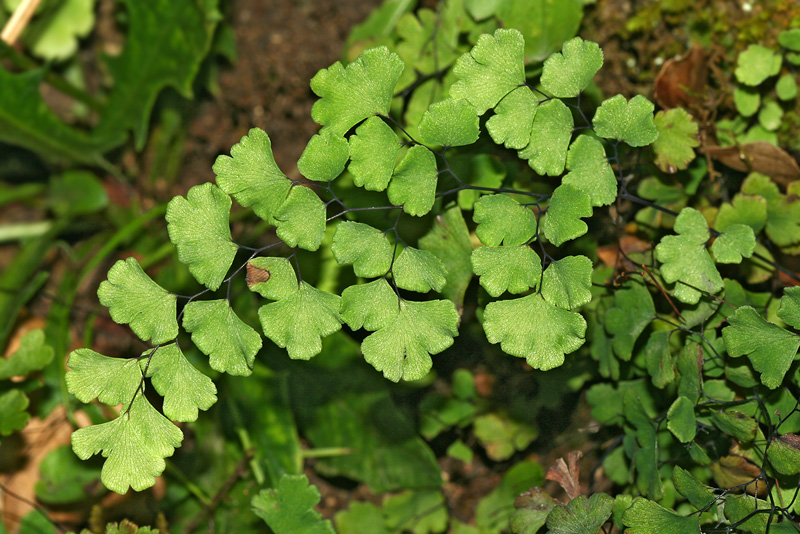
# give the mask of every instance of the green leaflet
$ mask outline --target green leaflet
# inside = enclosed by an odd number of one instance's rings
[[[286,348],[291,358],[307,360],[321,352],[322,348],[321,338],[339,330],[341,326],[339,311],[341,297],[317,289],[305,282],[301,282],[299,288],[292,294],[282,299],[259,308],[259,316],[265,336],[282,348]]]
[[[527,363],[536,369],[548,370],[560,366],[564,361],[564,355],[575,351],[583,344],[586,327],[586,322],[580,314],[559,308],[544,300],[541,295],[532,294],[522,298],[493,302],[486,305],[484,316],[484,329],[490,343],[500,343],[503,351],[514,356],[526,358]]]
[[[737,61],[737,66],[734,73],[738,81],[749,86],[756,86],[760,84],[768,78],[779,73],[782,62],[782,57],[771,50],[760,45],[754,44],[750,44],[746,50],[739,54]]]
[[[566,167],[570,172],[563,177],[562,184],[567,184],[573,186],[583,192],[589,197],[592,207],[608,205],[615,201],[617,196],[617,181],[612,168],[608,162],[602,143],[589,135],[581,135],[575,139],[569,148],[566,161]]]
[[[674,108],[667,111],[659,111],[654,118],[654,123],[659,135],[653,144],[653,150],[656,155],[655,163],[663,172],[674,173],[679,170],[686,169],[688,165],[695,157],[694,147],[698,147],[700,143],[697,138],[699,126],[683,108]]]
[[[0,358],[0,380],[4,380],[14,376],[23,376],[33,371],[43,369],[53,359],[54,353],[53,348],[45,343],[45,338],[44,331],[40,329],[35,329],[25,334],[20,341],[19,348],[7,358]]]
[[[731,203],[725,203],[720,206],[714,225],[715,229],[719,231],[723,231],[728,227],[735,224],[745,224],[752,228],[754,234],[758,234],[763,229],[766,224],[767,218],[767,200],[761,196],[755,195],[748,195],[740,193],[735,195]]]
[[[785,289],[777,314],[786,323],[796,329],[800,329],[800,287],[794,286]]]
[[[475,417],[473,425],[474,434],[486,451],[487,456],[495,461],[501,461],[508,460],[515,452],[525,450],[538,436],[538,430],[531,426],[517,421],[502,413],[490,413]]]
[[[622,360],[630,360],[634,344],[639,336],[644,330],[656,317],[654,304],[648,288],[641,281],[631,280],[622,288],[615,290],[613,300],[615,305],[607,311],[605,319],[605,327],[608,333],[613,336],[612,346],[615,354]]]
[[[654,105],[646,98],[640,95],[634,97],[628,102],[623,95],[617,95],[604,101],[596,111],[593,121],[593,126],[596,133],[601,137],[623,141],[634,147],[646,146],[654,142],[659,135],[653,117]]]
[[[596,493],[590,496],[580,495],[570,501],[567,506],[557,504],[548,515],[546,524],[550,534],[585,534],[598,532],[611,515],[614,501],[610,496],[604,493]]]
[[[421,379],[428,373],[432,365],[430,355],[439,353],[452,345],[454,337],[458,335],[459,316],[452,302],[445,300],[418,302],[401,300],[394,316],[383,326],[365,339],[362,343],[362,351],[366,361],[382,372],[387,379],[398,382],[401,378],[408,381]]]
[[[677,491],[683,496],[697,509],[704,509],[715,500],[715,496],[711,488],[703,484],[688,471],[679,466],[675,466],[672,477],[674,485]]]
[[[355,185],[371,191],[383,191],[388,186],[394,167],[395,161],[401,150],[400,140],[388,125],[379,117],[370,117],[360,125],[349,139],[350,149],[350,163],[348,168],[353,177]]]
[[[478,224],[476,234],[483,244],[489,246],[498,246],[502,243],[507,246],[520,245],[526,243],[534,237],[536,232],[536,215],[529,209],[521,205],[511,197],[506,195],[498,194],[494,195],[484,195],[475,203],[473,219]]]
[[[711,246],[711,251],[718,263],[729,263],[736,264],[741,263],[743,257],[747,258],[751,257],[755,249],[756,241],[754,233],[751,227],[743,224],[732,224],[725,229],[714,241]]]
[[[526,147],[530,141],[533,122],[538,108],[539,100],[532,90],[526,86],[521,86],[514,89],[502,98],[494,109],[494,114],[486,123],[486,129],[495,143],[502,144],[507,148],[520,150]]]
[[[336,513],[334,517],[337,531],[342,534],[392,534],[384,525],[383,509],[370,502],[364,502],[352,501],[349,505],[347,510],[343,510]]]
[[[448,147],[468,145],[477,141],[479,134],[479,120],[475,107],[465,100],[458,100],[448,99],[439,102],[433,103],[423,115],[418,127],[418,131],[422,141],[426,143]]]
[[[345,138],[329,129],[327,129],[312,137],[303,152],[297,164],[299,172],[308,179],[323,182],[331,181],[339,176],[344,169],[349,157],[349,147],[348,142]]]
[[[754,88],[742,86],[737,86],[734,91],[734,103],[737,110],[743,117],[749,117],[756,113],[760,105],[761,98],[758,90]]]
[[[284,202],[293,183],[282,173],[275,162],[269,137],[262,129],[254,128],[236,144],[231,149],[231,156],[219,156],[213,166],[213,171],[217,176],[216,180],[219,187],[226,193],[232,196],[244,207],[253,207],[255,214],[272,224],[276,223],[274,215]]]
[[[702,295],[701,291],[713,294],[722,289],[723,283],[714,263],[705,247],[706,242],[709,238],[708,225],[701,213],[692,208],[684,208],[676,218],[674,229],[680,235],[674,236],[665,236],[655,248],[656,258],[663,264],[661,270],[666,283],[677,283],[674,288],[674,295],[683,303],[696,304]]]
[[[467,99],[477,110],[478,115],[482,115],[489,109],[494,107],[506,95],[517,87],[525,83],[524,66],[524,40],[522,34],[514,29],[499,29],[492,35],[481,35],[476,44],[469,53],[464,54],[456,61],[454,72],[458,80],[450,89],[451,97],[458,99]]]
[[[78,39],[86,36],[94,26],[95,21],[94,12],[94,0],[68,0],[52,7],[33,20],[23,34],[23,39],[29,46],[32,53],[46,60],[64,60],[74,55],[78,46]]]
[[[261,490],[251,501],[254,513],[263,519],[275,534],[293,534],[297,533],[312,534],[335,534],[330,521],[324,519],[313,507],[320,501],[319,491],[315,486],[309,485],[306,475],[296,475],[284,474],[278,483],[277,488]]]
[[[139,492],[154,485],[156,476],[160,475],[165,467],[164,458],[172,455],[183,439],[182,431],[152,407],[143,394],[139,393],[133,401],[130,410],[122,413],[112,421],[79,429],[72,434],[72,449],[78,457],[85,460],[100,452],[107,458],[102,469],[101,478],[104,485],[109,489],[123,495],[130,487]]]
[[[770,178],[763,174],[752,172],[744,181],[741,188],[741,193],[749,195],[759,195],[766,200],[767,206],[766,234],[772,242],[780,247],[792,246],[800,242],[800,202],[797,198],[793,198],[781,193],[777,185]]]
[[[139,369],[139,360],[134,358],[112,358],[98,353],[89,349],[77,349],[70,354],[68,365],[71,369],[66,375],[66,382],[68,390],[82,402],[87,403],[96,398],[101,402],[110,406],[125,405],[131,402],[142,381],[142,373]]]
[[[599,46],[593,42],[585,41],[579,37],[575,37],[564,43],[562,52],[553,54],[545,60],[541,78],[542,87],[553,95],[560,98],[575,97],[588,86],[594,76],[603,65],[603,53]]]
[[[20,389],[10,389],[0,395],[0,436],[7,436],[16,431],[23,429],[30,419],[30,414],[26,411],[30,402],[27,396]]]
[[[164,415],[173,421],[190,422],[195,421],[198,416],[198,410],[206,410],[216,402],[216,388],[211,379],[192,366],[175,343],[164,347],[158,348],[149,359],[145,358],[139,360],[141,369],[151,380],[153,386],[164,399],[163,406]]]
[[[387,47],[378,47],[367,50],[353,62],[344,67],[338,61],[327,69],[320,70],[311,80],[311,90],[321,98],[312,106],[312,117],[314,121],[332,130],[335,134],[342,136],[351,128],[361,121],[373,115],[388,114],[395,85],[403,70],[404,64],[397,54],[391,53]]]
[[[766,321],[751,306],[741,306],[728,318],[729,326],[725,327],[722,332],[728,354],[732,357],[747,355],[755,370],[761,373],[761,382],[771,389],[777,388],[781,383],[800,346],[800,338],[786,330]]]
[[[249,288],[264,297],[271,300],[280,300],[289,296],[297,289],[298,283],[297,276],[288,259],[276,257],[257,257],[249,261],[247,265],[247,276],[246,280]]]
[[[549,201],[546,214],[542,223],[542,229],[546,238],[557,247],[565,242],[584,235],[588,230],[588,226],[580,218],[592,216],[593,211],[590,197],[578,188],[566,183],[556,188]]]
[[[516,294],[522,293],[531,288],[538,288],[541,278],[542,270],[540,257],[529,247],[524,245],[493,247],[484,246],[476,249],[472,252],[471,260],[474,272],[480,277],[479,281],[481,286],[493,297],[497,297],[506,291]]]
[[[170,239],[176,246],[179,260],[187,265],[193,276],[201,283],[213,290],[218,289],[229,269],[239,247],[232,241],[229,223],[231,200],[222,190],[210,183],[206,183],[190,188],[186,198],[177,195],[168,204],[166,217]]]
[[[350,286],[343,291],[340,311],[342,319],[351,329],[356,330],[363,328],[370,331],[378,330],[391,322],[399,310],[399,299],[384,277],[368,283],[360,285]]]
[[[404,211],[413,216],[421,216],[426,214],[432,209],[434,202],[438,175],[435,157],[431,151],[425,147],[417,145],[410,148],[395,170],[387,191],[390,202],[394,205],[402,205]]]
[[[209,364],[214,370],[240,376],[249,376],[252,372],[255,357],[262,345],[261,337],[255,330],[246,324],[235,314],[227,300],[213,300],[211,301],[192,301],[185,306],[183,314],[183,326],[192,336],[192,342],[205,354],[209,356]],[[296,277],[292,288],[297,289]],[[274,259],[272,258],[255,258],[251,263],[259,259]],[[158,355],[165,349],[158,349]],[[174,358],[183,358],[182,354]],[[172,420],[177,419],[167,414]],[[291,270],[293,276],[295,271]]]
[[[316,251],[322,242],[326,227],[326,209],[322,201],[312,189],[297,184],[291,190],[286,200],[274,215],[277,227],[277,234],[289,247],[297,247],[311,251]]]
[[[98,289],[98,296],[101,303],[109,308],[109,312],[114,321],[121,324],[129,324],[134,333],[142,339],[158,345],[174,339],[178,334],[178,326],[176,316],[176,297],[158,285],[143,271],[135,258],[130,257],[125,260],[118,260],[108,272],[108,280],[102,282]]]
[[[692,441],[696,434],[696,421],[694,409],[695,404],[688,398],[680,395],[672,404],[669,409],[667,415],[667,427],[672,434],[682,443],[688,443]]]
[[[657,503],[643,498],[637,497],[623,515],[623,522],[628,528],[624,531],[633,534],[649,534],[658,532],[664,534],[700,534],[699,516],[683,517],[674,512],[663,507]]]
[[[423,293],[433,290],[438,292],[442,290],[446,282],[447,271],[444,265],[436,256],[429,252],[410,247],[406,247],[395,260],[392,270],[395,282],[400,288]]]
[[[591,301],[591,288],[592,262],[587,256],[568,256],[549,264],[543,274],[541,291],[542,297],[554,306],[569,310],[573,310]]]
[[[674,380],[675,376],[669,343],[672,331],[658,331],[651,334],[643,351],[646,366],[648,373],[651,377],[652,382],[655,387],[662,389]]]
[[[562,173],[565,167],[566,158],[574,124],[572,114],[567,106],[557,98],[539,105],[533,120],[529,141],[526,147],[518,152],[519,157],[527,160],[531,168],[539,174],[544,175],[556,176]]]
[[[419,491],[408,490],[395,495],[388,496],[383,500],[382,507],[386,517],[385,524],[393,532],[410,532],[416,534],[444,532],[448,524],[449,516],[443,493],[438,489],[417,490]]]
[[[331,251],[339,264],[353,264],[354,273],[358,276],[368,278],[386,275],[392,265],[393,253],[393,248],[386,237],[381,231],[363,223],[344,221],[337,226],[331,247]]]
[[[525,39],[525,56],[529,61],[538,62],[546,59],[549,54],[558,50],[563,42],[575,35],[578,30],[583,14],[583,0],[502,0],[497,3],[496,14],[506,27],[518,27]],[[484,4],[489,2],[478,2]]]
[[[470,239],[470,235],[461,211],[458,207],[452,207],[436,217],[433,227],[428,233],[419,240],[420,249],[429,251],[442,261],[447,271],[447,282],[440,292],[444,296],[453,301],[457,308],[461,309],[466,289],[473,277],[470,256],[474,247]]]

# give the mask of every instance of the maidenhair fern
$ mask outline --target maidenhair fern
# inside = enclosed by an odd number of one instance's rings
[[[176,295],[152,281],[133,257],[115,264],[97,293],[115,321],[127,325],[153,348],[132,360],[111,358],[83,348],[71,353],[67,386],[84,403],[93,399],[121,409],[116,420],[75,431],[72,447],[82,459],[101,452],[107,459],[102,475],[103,484],[116,492],[149,487],[183,437],[172,421],[193,421],[216,401],[216,386],[185,358],[178,337],[180,324],[216,371],[248,376],[262,345],[261,335],[237,315],[228,296],[233,278],[245,276],[248,288],[266,300],[257,312],[263,335],[294,359],[308,360],[321,352],[324,338],[341,329],[366,330],[361,346],[364,359],[391,381],[423,379],[432,368],[432,358],[452,345],[458,335],[466,287],[475,276],[486,293],[480,315],[487,340],[542,371],[556,367],[584,344],[589,326],[607,331],[608,349],[591,347],[601,361],[601,373],[619,376],[619,360],[630,360],[638,337],[657,317],[652,295],[640,278],[629,280],[602,304],[606,316],[589,324],[580,309],[593,301],[591,258],[564,245],[586,234],[597,211],[629,195],[620,152],[660,141],[655,148],[658,165],[684,168],[696,143],[691,122],[676,114],[654,117],[654,105],[644,97],[613,96],[601,103],[590,121],[580,97],[603,64],[599,46],[575,37],[543,63],[539,85],[526,79],[523,36],[513,28],[486,35],[454,63],[455,78],[447,97],[431,104],[417,125],[400,125],[390,112],[394,91],[405,64],[386,47],[369,49],[347,67],[337,63],[314,76],[310,87],[320,97],[311,114],[323,128],[309,142],[297,165],[305,180],[291,180],[276,167],[268,134],[255,128],[214,165],[218,183],[198,185],[170,202],[167,212],[168,230],[180,260],[206,289],[191,296]],[[676,217],[673,236],[664,237],[654,251],[661,266],[656,285],[687,306],[728,289],[716,264],[738,263],[754,254],[757,232],[777,232],[781,193],[763,193],[767,209],[752,217],[751,195],[738,196],[720,210],[718,220],[730,222],[712,230],[702,212],[686,207]],[[730,357],[746,356],[769,389],[779,386],[800,345],[795,334],[765,320],[753,307],[743,305],[730,316],[722,334]],[[655,499],[663,491],[653,415],[632,388],[589,393],[600,421],[622,416],[636,431],[636,480],[641,493]],[[299,478],[282,482],[276,493],[261,494],[257,506],[268,521],[299,521],[316,499]],[[484,152],[483,128],[493,142],[517,153],[526,170],[509,177],[486,161],[475,167],[487,171],[467,178],[451,162],[457,146]],[[332,255],[337,263],[351,270],[360,281],[335,294],[304,281],[298,249]],[[274,227],[277,240],[256,250],[233,242],[229,222],[232,199]],[[666,415],[667,427],[683,444],[693,441],[698,392],[682,377],[679,396]],[[675,380],[670,358],[671,330],[654,331],[647,342],[642,363],[658,388]],[[671,512],[650,501],[636,499],[624,515],[633,532],[647,524],[675,525]],[[272,502],[294,492],[307,493],[307,505],[297,505],[297,518],[280,519],[269,509]],[[776,315],[786,323],[800,329],[798,294],[788,290]],[[402,231],[405,221],[434,214],[431,232],[413,240]],[[593,517],[599,529],[612,510],[607,498],[573,501],[564,513],[598,505],[604,513]],[[689,341],[676,364],[686,377],[698,370]],[[394,222],[378,228],[359,216],[365,211],[390,213]],[[717,308],[708,304],[709,313],[689,310],[681,318],[689,329],[714,313]],[[376,203],[358,206],[349,199],[354,188],[363,188]],[[163,410],[157,412],[144,394],[149,385],[163,398]],[[743,194],[770,189],[753,176],[742,187]],[[566,520],[556,512],[546,522],[554,530]],[[234,265],[241,252],[250,257]]]

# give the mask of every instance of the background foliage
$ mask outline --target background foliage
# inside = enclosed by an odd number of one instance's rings
[[[58,509],[81,507],[87,514],[68,516],[69,527],[100,532],[137,532],[125,517],[168,531],[224,531],[325,532],[698,532],[703,531],[794,532],[800,459],[796,435],[798,298],[794,260],[800,238],[796,191],[798,29],[800,14],[789,1],[742,10],[736,31],[729,15],[680,2],[657,2],[633,14],[601,46],[574,36],[588,7],[579,2],[442,2],[433,9],[395,0],[386,2],[352,32],[344,56],[351,61],[321,70],[310,82],[318,101],[311,117],[323,127],[307,144],[294,174],[281,171],[272,156],[281,141],[255,128],[215,164],[216,184],[197,185],[169,201],[116,206],[96,172],[116,173],[117,146],[147,149],[151,109],[160,101],[153,136],[166,136],[165,167],[181,100],[204,83],[213,91],[213,58],[227,49],[215,4],[164,3],[159,14],[128,3],[118,12],[127,30],[123,52],[102,64],[113,85],[93,95],[73,85],[69,64],[57,73],[33,68],[26,54],[4,47],[3,141],[27,150],[8,150],[2,201],[47,210],[46,220],[4,225],[5,239],[22,240],[1,282],[0,303],[10,320],[0,332],[9,356],[0,368],[0,444],[9,459],[25,455],[25,434],[37,421],[64,421],[73,434],[71,445],[54,449],[38,464],[37,509],[8,525],[23,532],[54,532],[68,525],[49,520]],[[631,66],[614,39],[651,38],[678,27],[698,48],[649,72],[647,47]],[[101,336],[112,324],[92,307],[82,341],[69,337],[80,293],[98,286],[99,303],[143,341],[111,344]],[[77,99],[71,121],[57,115],[37,96],[43,80]],[[602,72],[638,84],[619,69],[635,69],[656,88],[616,94]],[[316,512],[321,492],[350,491],[345,504]],[[123,494],[130,488],[146,491],[121,506],[109,499],[105,488]],[[67,259],[52,281],[43,267],[59,249]],[[58,170],[44,180],[29,180],[34,161]],[[53,61],[71,61],[43,51],[31,33],[29,53]],[[164,215],[167,233],[143,230]],[[25,320],[46,308],[46,322]],[[105,282],[95,275],[100,266],[110,268]]]

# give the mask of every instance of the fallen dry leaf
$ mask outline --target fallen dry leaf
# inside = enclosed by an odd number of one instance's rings
[[[566,463],[563,458],[556,459],[556,464],[549,469],[545,479],[557,482],[565,491],[570,501],[583,493],[580,488],[579,475],[579,467],[578,463],[583,454],[579,451],[571,451],[568,455]]]
[[[760,172],[770,177],[776,182],[784,186],[800,178],[800,166],[792,156],[782,149],[770,143],[762,141],[758,141],[730,147],[710,146],[704,147],[705,153],[712,158],[733,169],[742,172]]]
[[[667,60],[663,65],[654,83],[655,98],[660,106],[665,109],[680,107],[691,109],[700,106],[703,100],[708,78],[708,52],[695,44],[685,56]]]

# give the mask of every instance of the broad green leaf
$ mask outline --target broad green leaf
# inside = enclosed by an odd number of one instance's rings
[[[548,204],[546,214],[542,223],[542,230],[549,241],[555,246],[559,246],[565,242],[584,235],[588,230],[588,226],[580,218],[589,217],[593,214],[591,199],[588,195],[573,185],[563,183],[554,191]]]
[[[226,193],[232,196],[244,207],[252,207],[257,216],[275,225],[274,215],[284,202],[293,184],[280,170],[275,162],[269,136],[260,128],[254,128],[236,144],[231,149],[231,156],[219,156],[213,166],[217,184]]]
[[[704,509],[711,503],[716,500],[713,489],[703,484],[688,471],[679,466],[675,466],[672,477],[673,483],[677,491],[683,496],[697,509]]]
[[[467,100],[459,100],[447,99],[432,104],[423,115],[418,127],[418,132],[423,142],[448,147],[468,145],[477,141],[479,134],[479,119],[475,108]]]
[[[402,205],[405,212],[413,216],[421,216],[427,214],[434,205],[438,174],[435,157],[431,151],[425,147],[417,145],[410,148],[396,168],[388,187],[387,192],[390,202],[395,205]]]
[[[571,145],[567,154],[566,167],[570,172],[563,177],[562,184],[567,184],[573,186],[589,196],[592,206],[601,206],[608,205],[615,201],[617,196],[617,180],[611,167],[606,158],[605,150],[601,142],[589,135],[581,135],[575,139]]]
[[[734,224],[727,227],[714,241],[711,246],[711,251],[716,261],[720,263],[725,263],[736,264],[741,263],[743,257],[747,258],[751,257],[754,251],[756,243],[755,236],[751,227],[744,224]]]
[[[506,27],[516,27],[522,32],[525,42],[525,56],[527,61],[538,62],[545,60],[551,53],[558,51],[563,42],[572,37],[577,33],[582,17],[584,0],[500,0],[498,4],[496,14]]]
[[[794,76],[790,73],[787,73],[780,77],[775,88],[778,98],[785,101],[793,100],[797,96],[798,92],[797,83]]]
[[[264,520],[274,534],[335,534],[330,521],[324,519],[313,507],[320,501],[320,494],[317,488],[309,483],[306,475],[292,475],[286,474],[279,480],[277,488],[261,490],[251,501],[254,513]]]
[[[605,328],[613,337],[612,343],[615,354],[621,359],[626,361],[630,360],[635,342],[639,336],[644,330],[656,317],[654,304],[650,293],[645,284],[636,280],[631,280],[622,288],[614,291],[614,306],[607,311],[605,318]]]
[[[653,117],[658,136],[653,144],[653,150],[656,156],[655,163],[662,171],[672,174],[680,170],[684,170],[695,157],[694,147],[699,146],[698,136],[698,124],[693,121],[691,116],[682,108],[674,108],[667,111],[660,111]]]
[[[94,26],[94,0],[67,0],[54,5],[41,16],[33,19],[23,34],[23,41],[28,45],[31,52],[37,56],[46,60],[64,60],[74,55],[78,47],[78,39],[86,36]]]
[[[734,91],[734,104],[737,110],[742,116],[747,117],[754,115],[760,106],[761,99],[759,89],[743,86],[737,86]]]
[[[541,261],[538,255],[529,247],[525,245],[518,245],[514,246],[492,247],[485,246],[474,249],[471,258],[474,273],[479,276],[480,285],[493,297],[497,297],[506,291],[516,294],[522,293],[531,288],[538,288],[542,273]]]
[[[90,498],[91,488],[95,487],[100,478],[100,468],[88,465],[77,458],[68,444],[56,448],[47,453],[39,467],[41,478],[36,481],[35,490],[37,499],[50,505],[70,505]]]
[[[154,344],[160,344],[174,339],[178,334],[178,325],[176,317],[176,296],[169,293],[157,284],[144,272],[136,259],[131,257],[117,261],[108,272],[108,280],[102,282],[97,290],[100,303],[109,308],[112,319],[119,324],[129,324],[134,333],[145,341],[149,340]]]
[[[780,304],[777,314],[784,322],[796,329],[800,330],[800,286],[795,286],[784,289],[784,295],[781,299]]]
[[[502,244],[509,246],[522,245],[532,239],[535,235],[537,226],[535,214],[530,209],[521,205],[508,195],[496,194],[494,195],[484,195],[475,203],[473,219],[478,225],[476,234],[483,244],[489,246],[498,246]]]
[[[331,181],[341,174],[349,157],[349,147],[348,142],[343,136],[326,129],[311,138],[297,163],[298,170],[302,175],[311,180],[323,182]]]
[[[544,299],[554,306],[568,310],[572,310],[590,302],[592,296],[590,291],[591,287],[592,263],[590,259],[585,256],[568,256],[558,260],[554,261],[546,267],[542,280],[541,293]]]
[[[567,153],[574,125],[572,114],[567,106],[558,99],[553,99],[539,105],[533,120],[529,142],[526,147],[518,152],[519,157],[528,161],[531,168],[540,175],[556,176],[562,173],[565,167]]]
[[[575,97],[588,86],[592,79],[603,65],[603,53],[597,43],[585,41],[579,37],[575,37],[564,43],[562,52],[553,54],[545,60],[541,78],[541,83],[544,90],[559,98]]]
[[[385,525],[393,532],[401,532],[415,534],[443,533],[447,527],[449,514],[442,491],[438,489],[428,489],[430,490],[406,491],[385,498],[382,504],[385,517]]]
[[[644,96],[638,95],[627,101],[623,95],[617,95],[604,101],[596,111],[593,121],[594,131],[601,137],[620,140],[634,147],[646,146],[654,142],[659,135],[653,118],[654,105]]]
[[[624,532],[632,534],[650,534],[654,533],[665,534],[700,534],[699,516],[695,515],[687,517],[681,516],[657,503],[643,498],[637,497],[623,515],[623,522],[627,528]]]
[[[596,534],[611,515],[614,502],[613,498],[604,493],[596,493],[587,498],[585,495],[580,495],[570,501],[567,506],[557,504],[551,511],[547,518],[547,526],[549,534]]]
[[[791,50],[800,51],[800,28],[793,28],[795,29],[784,30],[778,34],[778,41],[780,45]]]
[[[392,271],[396,285],[403,289],[424,293],[433,290],[439,293],[446,283],[447,270],[444,265],[436,256],[429,252],[410,247],[406,247],[395,260]]]
[[[753,171],[744,181],[741,188],[742,193],[750,195],[759,195],[767,201],[767,218],[765,231],[774,244],[783,247],[794,245],[800,242],[800,201],[796,198],[781,194],[777,185],[768,176]]]
[[[0,380],[5,380],[11,377],[18,376],[24,376],[33,371],[43,369],[53,359],[54,351],[50,345],[45,344],[45,335],[43,330],[36,329],[24,334],[20,340],[19,347],[7,358],[0,358]]]
[[[514,29],[499,29],[492,35],[484,34],[480,36],[475,46],[456,61],[454,72],[458,80],[450,89],[451,97],[458,99],[466,99],[477,109],[478,115],[482,115],[489,109],[495,107],[502,98],[517,87],[525,83],[524,64],[524,40],[522,34]]]
[[[379,330],[393,321],[399,310],[399,301],[398,297],[385,279],[381,278],[369,283],[347,287],[342,293],[341,312],[342,320],[353,330],[365,329],[371,331]]]
[[[174,2],[170,0],[154,0],[145,4],[134,0],[126,0],[128,31],[122,53],[116,56],[106,56],[105,61],[109,77],[114,80],[114,86],[108,98],[108,103],[101,114],[97,132],[102,137],[113,135],[121,130],[133,129],[136,146],[141,150],[146,140],[151,110],[159,93],[166,87],[173,87],[185,98],[192,98],[192,83],[210,47],[216,23],[220,19],[214,7],[192,2]]]
[[[452,302],[444,300],[417,302],[401,300],[398,310],[392,321],[370,335],[362,343],[362,351],[366,361],[382,372],[387,379],[397,382],[402,379],[409,381],[422,379],[429,371],[432,365],[431,355],[440,353],[453,344],[453,338],[458,335],[459,316]]]
[[[312,106],[312,119],[342,137],[354,125],[369,117],[380,114],[387,116],[397,80],[403,71],[404,65],[401,59],[384,46],[367,50],[353,62],[344,67],[338,61],[327,69],[320,70],[311,80],[311,90],[321,98]]]
[[[123,495],[130,487],[137,491],[141,491],[154,485],[156,477],[162,473],[165,467],[165,458],[172,455],[176,447],[180,446],[184,436],[181,430],[152,407],[143,394],[139,393],[133,401],[129,411],[124,411],[112,421],[79,429],[72,434],[72,449],[78,457],[85,460],[100,452],[107,458],[102,469],[101,480],[108,489]]]
[[[40,88],[45,70],[34,70],[17,74],[10,72],[4,68],[0,68],[0,141],[16,146],[22,146],[37,153],[50,160],[64,160],[95,165],[100,159],[103,152],[123,142],[125,136],[119,129],[109,133],[106,138],[94,135],[90,135],[69,126],[51,110],[40,95]]]
[[[344,221],[337,226],[333,239],[331,250],[338,263],[343,265],[352,263],[355,274],[360,277],[369,278],[385,275],[391,267],[393,256],[393,248],[383,232],[366,224],[349,221]]]
[[[501,99],[494,109],[494,114],[486,123],[486,129],[495,143],[502,144],[507,148],[520,150],[526,147],[530,141],[532,127],[539,101],[537,97],[528,86],[520,86],[513,90]]]
[[[752,228],[754,234],[758,234],[764,227],[767,221],[767,200],[759,195],[749,195],[740,193],[735,195],[731,203],[724,203],[720,205],[714,226],[716,230],[723,231],[730,226],[737,224],[744,224]]]
[[[350,163],[348,168],[353,177],[355,185],[371,191],[383,191],[388,185],[391,178],[395,162],[401,150],[401,144],[398,137],[386,123],[380,117],[370,117],[360,125],[349,139],[350,149]]]
[[[769,388],[774,389],[781,385],[785,374],[795,357],[800,346],[800,337],[763,319],[754,308],[747,306],[741,306],[728,319],[729,325],[723,329],[722,334],[728,353],[732,357],[747,356],[756,371],[761,372],[761,382]]]
[[[556,501],[547,493],[540,488],[533,487],[515,499],[515,510],[510,519],[510,523],[511,529],[514,534],[536,534],[545,525],[547,517],[552,509],[556,506]]]
[[[286,348],[291,358],[307,360],[322,351],[322,338],[342,328],[339,313],[341,297],[317,289],[302,281],[298,290],[281,300],[262,306],[258,313],[265,335],[281,348]]]
[[[184,307],[183,326],[191,335],[192,341],[204,354],[208,355],[211,368],[217,371],[239,376],[249,376],[252,372],[255,356],[261,348],[262,342],[260,335],[237,316],[227,300],[213,300],[209,301],[192,301]],[[292,290],[296,291],[297,283],[295,278]],[[174,356],[178,359],[183,356]]]
[[[148,361],[146,357],[139,360],[141,369],[150,378],[154,388],[164,397],[163,408],[164,415],[173,421],[188,422],[196,421],[198,414],[198,410],[206,410],[217,401],[216,388],[211,379],[196,369],[186,358],[176,344],[172,344],[165,347],[159,347]]]
[[[308,187],[297,185],[291,189],[288,196],[283,204],[274,215],[277,227],[276,235],[291,247],[297,247],[311,251],[316,251],[323,240],[326,226],[326,209],[322,201],[314,191]]]
[[[76,350],[71,353],[67,364],[71,370],[66,375],[66,382],[68,390],[82,402],[87,403],[96,398],[101,402],[110,406],[115,406],[121,404],[126,405],[131,402],[142,381],[142,373],[139,368],[139,360],[135,358],[114,358],[108,357],[86,348]]]
[[[672,434],[682,443],[687,443],[692,441],[696,434],[696,421],[694,409],[694,403],[689,399],[680,395],[672,404],[669,409],[667,415],[667,427]]]
[[[674,380],[675,376],[669,343],[672,331],[658,331],[651,334],[643,351],[644,355],[645,363],[648,373],[651,377],[653,385],[658,388],[662,389]]]
[[[501,343],[502,350],[511,355],[524,358],[530,366],[536,369],[547,370],[560,366],[564,361],[564,355],[573,352],[583,345],[586,328],[586,322],[580,314],[559,308],[546,301],[541,295],[532,294],[522,298],[493,302],[486,305],[484,316],[484,329],[490,343]]]
[[[296,274],[288,259],[280,257],[258,257],[248,260],[246,281],[250,289],[271,300],[280,300],[289,296],[297,290],[298,282]]]
[[[749,495],[738,495],[728,494],[725,500],[725,504],[723,510],[725,517],[732,523],[737,524],[740,531],[758,534],[770,532],[774,534],[778,529],[778,525],[769,525],[771,513],[775,512],[775,516],[779,513],[772,504],[764,500],[755,498]],[[795,527],[791,526],[785,533],[793,532]],[[757,510],[763,510],[762,512],[754,513]]]
[[[474,247],[471,241],[469,232],[460,209],[456,206],[447,210],[442,214],[437,216],[432,229],[418,241],[420,249],[429,251],[442,261],[447,271],[447,282],[440,293],[454,303],[458,309],[462,308],[465,291],[473,277],[472,267],[470,257]]]
[[[26,410],[29,404],[29,399],[20,389],[10,389],[0,395],[0,436],[7,436],[15,431],[20,430],[25,427],[30,418],[30,414]]]
[[[746,50],[739,54],[737,61],[737,66],[734,73],[738,81],[749,86],[757,86],[770,77],[779,73],[782,61],[781,56],[773,51],[763,46],[755,44],[750,44]]]
[[[218,289],[229,269],[239,247],[232,241],[229,223],[231,203],[230,197],[219,188],[210,183],[205,183],[191,188],[186,197],[176,196],[169,202],[166,213],[167,227],[170,239],[176,246],[179,260],[188,266],[189,270],[198,281],[212,290]]]
[[[675,221],[674,230],[679,234],[675,236],[665,236],[655,248],[655,256],[662,264],[661,272],[666,283],[676,283],[673,292],[679,301],[689,304],[696,304],[704,292],[715,294],[724,286],[718,271],[706,248],[706,243],[709,238],[709,228],[702,214],[693,208],[683,208]]]
[[[473,431],[476,437],[484,448],[488,457],[495,461],[504,461],[509,459],[515,452],[525,450],[538,436],[538,431],[530,425],[515,420],[503,413],[490,413],[476,417],[473,423]]]
[[[391,534],[384,524],[384,516],[381,508],[370,502],[351,501],[347,510],[342,510],[336,513],[334,518],[338,534]]]

